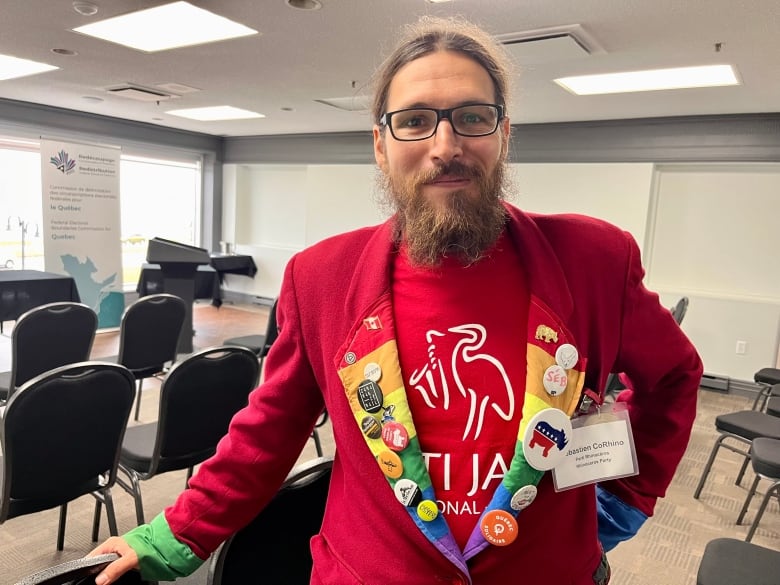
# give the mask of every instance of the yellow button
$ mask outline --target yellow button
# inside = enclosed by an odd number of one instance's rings
[[[417,513],[421,520],[428,522],[433,521],[438,515],[439,511],[437,506],[435,502],[431,500],[423,500],[417,507]]]

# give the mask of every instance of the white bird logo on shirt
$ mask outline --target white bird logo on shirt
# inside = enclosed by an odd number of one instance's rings
[[[485,353],[477,353],[483,346],[487,337],[487,332],[483,326],[476,324],[465,324],[449,328],[446,332],[430,330],[425,334],[428,345],[428,362],[421,368],[414,370],[409,379],[410,385],[419,392],[426,404],[431,408],[441,408],[448,411],[450,404],[450,393],[447,373],[444,366],[448,363],[450,370],[449,374],[461,396],[469,399],[469,414],[463,433],[464,441],[472,432],[474,440],[480,436],[488,405],[505,421],[511,420],[514,415],[515,401],[513,389],[506,371],[497,358]],[[488,366],[479,363],[479,368],[494,367],[502,380],[506,394],[506,402],[491,401],[490,396],[484,395],[480,396],[478,390],[465,384],[459,369],[478,361],[487,362]],[[436,338],[444,337],[449,334],[455,334],[463,337],[456,342],[449,360],[443,361],[437,354]]]

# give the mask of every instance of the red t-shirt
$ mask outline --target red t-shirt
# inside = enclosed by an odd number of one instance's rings
[[[525,346],[529,297],[525,274],[516,251],[504,233],[484,259],[466,268],[454,259],[445,259],[441,266],[433,269],[411,267],[403,246],[395,261],[392,294],[401,367],[416,429],[431,477],[439,506],[459,545],[463,548],[473,528],[509,466],[514,450],[525,390],[526,358]]]

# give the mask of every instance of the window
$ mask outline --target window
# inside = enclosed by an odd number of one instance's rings
[[[123,280],[125,288],[134,289],[137,283],[141,267],[145,261],[148,238],[160,237],[192,245],[198,245],[200,238],[201,163],[193,157],[189,160],[168,160],[122,154],[120,162],[120,191]],[[41,165],[39,142],[0,137],[0,269],[27,269],[44,270],[42,227]]]

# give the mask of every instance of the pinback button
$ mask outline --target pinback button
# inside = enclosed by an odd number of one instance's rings
[[[400,478],[403,472],[403,465],[399,456],[394,452],[390,450],[384,450],[377,455],[377,460],[384,474],[388,477],[394,479]]]
[[[423,500],[418,504],[417,509],[417,513],[420,519],[426,522],[433,521],[438,515],[439,511],[437,506],[435,502],[431,500]]]
[[[361,424],[361,428],[366,436],[372,439],[377,439],[381,437],[382,433],[382,429],[381,425],[373,416],[367,415],[362,419]]]
[[[383,399],[383,394],[379,385],[375,382],[371,380],[365,379],[358,385],[358,400],[362,408],[369,413],[376,413],[382,409]]]
[[[356,354],[353,352],[347,352],[344,357],[345,362],[348,364],[354,364],[357,360]]]
[[[517,522],[513,515],[506,511],[502,510],[490,510],[484,514],[480,522],[480,527],[483,537],[490,543],[497,546],[506,546],[512,543],[517,538],[518,530]]]
[[[417,483],[409,479],[404,478],[397,481],[394,487],[394,492],[396,497],[404,506],[411,507],[416,507],[422,502],[422,493]]]
[[[381,379],[382,373],[381,367],[376,363],[372,363],[367,364],[364,368],[364,377],[369,380],[377,382]]]
[[[382,427],[381,435],[384,442],[392,451],[401,451],[406,448],[409,442],[409,436],[407,431],[401,423],[394,422],[388,422]]]
[[[517,490],[511,498],[510,503],[511,508],[519,511],[524,509],[532,503],[536,497],[537,493],[537,488],[533,485],[526,485]]]
[[[553,469],[565,456],[565,449],[572,434],[572,427],[570,419],[563,411],[553,408],[548,408],[539,412],[531,418],[526,429],[523,442],[523,453],[526,460],[533,468],[542,471]]]
[[[566,370],[573,368],[579,360],[578,350],[571,344],[565,343],[558,347],[555,356],[556,363]]]
[[[543,385],[545,389],[550,396],[557,396],[564,392],[568,382],[568,378],[565,370],[558,364],[547,367],[543,376]]]

